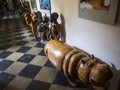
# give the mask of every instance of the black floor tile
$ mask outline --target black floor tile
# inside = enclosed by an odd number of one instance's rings
[[[40,66],[28,65],[18,74],[21,76],[29,78],[34,78],[40,70],[42,68]]]
[[[46,56],[44,52],[44,48],[39,54],[39,55]]]
[[[30,47],[24,46],[22,47],[15,52],[20,52],[25,53],[30,49],[32,48]]]
[[[29,63],[31,60],[32,62],[32,60],[35,56],[36,55],[25,54],[16,61],[18,61],[26,63]]]
[[[39,42],[35,47],[44,48],[45,45]]]
[[[27,41],[21,41],[16,44],[17,45],[24,45],[29,42]]]
[[[72,87],[66,78],[63,72],[61,71],[59,71],[56,76],[53,82],[55,84],[62,85],[63,86]]]
[[[5,73],[4,72],[0,74],[0,90],[4,90],[3,89],[11,80],[14,80],[12,79],[16,76],[11,74]]]
[[[5,58],[13,53],[9,51],[5,51],[0,54],[0,58]]]
[[[35,41],[39,42],[41,40],[38,36],[38,38],[33,38],[32,42],[33,41]]]
[[[33,80],[30,84],[26,89],[27,90],[49,90],[50,84],[48,83],[43,82],[39,81]]]
[[[19,36],[21,37],[17,37],[16,40],[21,40],[27,37],[23,36]],[[16,45],[24,45],[24,42],[23,42],[19,44]]]
[[[0,70],[3,71],[13,63],[15,62],[12,62],[14,61],[4,60],[0,62]]]
[[[48,60],[45,64],[44,66],[49,67],[55,68],[52,63]]]

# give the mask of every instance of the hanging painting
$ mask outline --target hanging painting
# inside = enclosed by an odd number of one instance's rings
[[[46,10],[50,10],[50,0],[40,0],[40,8]]]
[[[116,15],[117,11],[118,3],[119,0],[79,0],[79,17],[81,17],[87,19],[96,21],[110,24],[114,24],[115,23]]]

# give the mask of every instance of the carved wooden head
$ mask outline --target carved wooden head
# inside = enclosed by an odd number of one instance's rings
[[[89,57],[85,57],[81,59],[79,63],[78,72],[78,76],[80,80],[86,84],[89,84],[89,77],[91,70],[94,66],[96,63],[97,65],[97,63],[96,59]]]
[[[59,16],[58,13],[54,12],[53,12],[50,17],[50,22],[57,24],[58,24],[57,20]]]
[[[95,86],[99,85],[98,86],[106,83],[112,78],[113,74],[109,66],[105,64],[104,64],[99,63],[95,65],[92,69],[90,75],[90,83],[93,85],[97,85]]]

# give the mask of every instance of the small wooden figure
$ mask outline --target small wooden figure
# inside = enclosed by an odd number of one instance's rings
[[[58,24],[57,20],[59,16],[58,13],[54,12],[53,12],[50,17],[51,27],[50,26],[51,35],[51,39],[59,40],[60,38],[60,30],[61,32],[60,28],[61,30],[60,24]]]

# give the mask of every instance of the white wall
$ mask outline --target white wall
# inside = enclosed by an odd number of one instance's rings
[[[31,0],[24,0],[29,2],[31,12],[33,12],[33,10],[31,4]]]
[[[97,22],[86,20],[78,17],[78,0],[51,0],[51,12],[58,12],[59,14],[63,14],[65,19],[66,35],[66,43],[71,44],[69,45],[75,46],[84,50],[91,54],[93,54],[97,57],[108,63],[108,64],[113,63],[119,71],[120,69],[120,26],[117,26],[105,24]]]
[[[120,26],[117,26],[105,24],[88,20],[83,19],[78,17],[78,0],[51,0],[51,12],[58,12],[59,14],[63,14],[65,19],[66,37],[66,43],[70,45],[75,46],[91,54],[93,54],[97,57],[109,64],[109,65],[114,64],[117,70],[118,71],[114,70],[114,76],[112,80],[112,83],[114,84],[111,85],[109,90],[117,90],[119,80],[120,72]],[[120,12],[118,16],[119,16],[118,21],[120,21]]]

